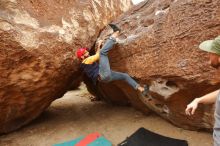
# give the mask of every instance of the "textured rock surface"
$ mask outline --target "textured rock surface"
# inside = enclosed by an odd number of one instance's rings
[[[207,39],[212,39],[220,34],[220,0],[200,0],[196,1],[192,0],[148,0],[133,8],[115,21],[123,30],[120,38],[124,44],[118,44],[109,54],[112,69],[117,71],[126,72],[143,84],[148,84],[150,87],[150,92],[153,99],[147,98],[139,98],[137,94],[132,90],[126,90],[122,83],[113,83],[120,88],[114,91],[108,92],[108,86],[104,85],[105,91],[104,96],[107,96],[109,100],[115,100],[113,92],[122,93],[126,96],[120,101],[128,100],[134,105],[145,111],[148,107],[161,116],[178,126],[191,129],[212,128],[213,124],[213,106],[205,106],[201,105],[194,116],[187,117],[184,112],[187,104],[195,98],[203,95],[220,87],[220,72],[212,68],[208,64],[208,54],[201,51],[198,48],[199,43]],[[102,39],[111,32],[109,28],[102,32],[100,39]],[[144,107],[141,103],[144,103]]]
[[[101,29],[120,14],[128,9],[132,4],[130,0],[76,0],[72,1],[60,0],[1,0],[0,5],[0,78],[0,133],[5,133],[16,129],[26,124],[35,118],[44,110],[48,107],[53,100],[62,96],[68,88],[68,86],[74,79],[78,83],[77,76],[78,78],[78,63],[74,55],[75,49],[82,46],[87,47],[92,47]]]

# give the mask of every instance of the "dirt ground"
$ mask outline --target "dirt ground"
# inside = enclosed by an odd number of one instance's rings
[[[138,129],[138,128],[143,127],[147,129],[155,132],[159,134],[174,138],[183,139],[188,141],[190,146],[212,146],[212,134],[205,132],[200,132],[184,130],[176,127],[172,125],[158,116],[153,114],[147,116],[136,110],[131,107],[126,107],[114,106],[101,102],[91,102],[89,99],[90,94],[86,90],[84,86],[81,86],[79,90],[67,92],[64,97],[53,102],[51,106],[37,119],[33,122],[27,126],[12,133],[6,135],[0,136],[0,146],[50,146],[57,143],[60,143],[71,140],[83,135],[86,135],[93,132],[98,132],[104,135],[108,139],[115,145],[119,143]]]

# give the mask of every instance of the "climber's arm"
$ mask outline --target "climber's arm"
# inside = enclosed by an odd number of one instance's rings
[[[102,43],[102,41],[99,41],[98,44],[96,52],[96,54],[91,56],[87,58],[82,62],[85,64],[91,64],[97,61],[98,60],[99,60],[100,55],[100,51]]]

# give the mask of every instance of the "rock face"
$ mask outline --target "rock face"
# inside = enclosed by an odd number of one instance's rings
[[[203,52],[198,49],[198,45],[203,41],[208,39],[212,39],[220,34],[220,0],[201,0],[197,1],[181,0],[149,0],[143,2],[123,15],[114,22],[122,28],[122,34],[120,35],[121,43],[111,50],[109,56],[112,69],[117,71],[126,72],[136,79],[140,84],[148,84],[150,87],[150,97],[141,97],[132,89],[121,82],[114,82],[116,87],[113,92],[106,83],[100,92],[104,91],[103,96],[114,102],[116,97],[113,93],[121,93],[121,98],[119,102],[123,102],[127,100],[140,109],[145,111],[149,108],[164,118],[178,126],[189,129],[212,129],[214,120],[213,117],[213,105],[200,105],[194,116],[188,117],[185,114],[186,105],[195,98],[220,88],[220,72],[210,67],[208,63],[208,54]],[[110,34],[110,29],[105,29],[102,33],[100,39],[102,39]]]
[[[62,96],[66,91],[73,80],[79,83],[78,79],[79,75],[78,68],[78,63],[74,54],[76,49],[83,46],[88,48],[92,47],[101,29],[120,14],[129,9],[132,4],[130,0],[76,0],[72,1],[60,0],[1,0],[0,9],[0,69],[1,75],[0,84],[0,134],[9,132],[18,128],[26,124],[38,116],[44,110],[49,106],[52,101]]]

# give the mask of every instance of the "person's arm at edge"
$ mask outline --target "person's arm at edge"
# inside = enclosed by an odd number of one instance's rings
[[[198,102],[199,103],[206,104],[210,104],[215,103],[217,97],[220,90],[216,90],[216,91],[210,93],[203,96],[199,98],[197,98]]]
[[[203,96],[199,98],[195,98],[191,103],[187,105],[187,107],[185,111],[186,115],[192,115],[194,114],[196,109],[197,109],[198,105],[198,104],[202,103],[203,104],[210,104],[215,103],[217,97],[220,90],[216,90],[216,91],[210,93]]]

